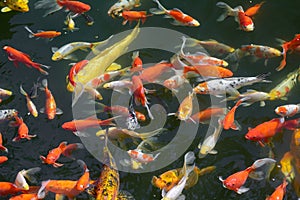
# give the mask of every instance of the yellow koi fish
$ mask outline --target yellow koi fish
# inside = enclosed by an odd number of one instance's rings
[[[9,12],[13,10],[16,11],[24,12],[28,12],[29,10],[28,4],[28,0],[1,0],[0,2],[0,6],[2,6],[1,12]]]

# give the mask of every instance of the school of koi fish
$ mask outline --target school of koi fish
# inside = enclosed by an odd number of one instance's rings
[[[200,28],[206,22],[184,11],[168,6],[168,1],[120,0],[116,2],[107,1],[110,7],[105,16],[114,21],[120,21],[120,26],[134,26],[126,36],[112,44],[113,35],[100,41],[88,42],[77,41],[66,43],[59,47],[55,47],[57,38],[83,31],[84,27],[95,26],[98,21],[90,13],[90,9],[98,9],[87,3],[75,0],[39,0],[33,3],[34,9],[45,12],[38,20],[45,20],[49,17],[58,15],[65,11],[62,30],[36,30],[29,24],[22,24],[25,35],[33,46],[36,38],[51,45],[52,54],[47,55],[50,63],[41,64],[36,52],[27,52],[8,43],[1,48],[7,57],[3,68],[17,68],[36,75],[37,79],[24,81],[18,80],[17,90],[10,88],[0,88],[0,103],[9,107],[13,97],[17,93],[21,95],[23,104],[18,107],[0,110],[0,123],[6,128],[0,129],[0,198],[13,200],[62,199],[130,200],[138,199],[127,178],[118,169],[118,165],[129,168],[133,171],[142,169],[156,162],[162,154],[159,150],[174,137],[174,121],[190,126],[199,125],[198,133],[194,139],[198,145],[191,145],[182,156],[175,169],[168,167],[152,172],[143,179],[157,195],[146,195],[143,199],[181,200],[188,199],[202,199],[196,195],[206,189],[207,183],[198,186],[202,179],[218,181],[218,190],[234,199],[248,199],[245,194],[259,192],[267,200],[300,199],[300,118],[295,118],[300,112],[300,103],[287,101],[289,97],[295,94],[300,77],[300,66],[291,66],[288,53],[298,54],[300,50],[300,34],[296,33],[294,37],[286,41],[278,38],[273,38],[279,45],[272,47],[261,44],[244,44],[236,48],[222,42],[211,39],[202,40],[182,35],[176,44],[177,52],[170,57],[166,57],[147,67],[143,60],[155,58],[142,50],[127,53],[127,48],[141,35],[141,28],[152,18],[169,21],[174,28],[183,27],[188,35],[188,29]],[[264,17],[264,12],[272,1],[250,2],[250,6],[244,8],[235,2],[211,2],[217,14],[214,20],[220,25],[228,22],[227,29],[247,35],[251,34],[261,27],[255,25],[256,21]],[[20,167],[25,168],[14,173],[13,178],[7,177],[6,167],[13,165],[19,160],[14,156],[15,149],[21,149],[26,143],[30,145],[22,149],[23,153],[29,152],[42,141],[39,133],[31,122],[39,126],[39,120],[45,120],[56,129],[62,129],[66,137],[46,149],[32,150],[34,155],[41,165],[35,166],[25,163]],[[62,88],[54,88],[49,78],[58,62],[66,62],[69,67],[64,88],[73,95],[72,104],[67,107],[60,107],[64,100],[55,96]],[[241,157],[233,160],[216,156],[221,153],[216,150],[222,145],[232,149],[232,154],[239,151],[229,140],[237,135],[242,136],[237,139],[240,144],[251,145],[257,160]],[[147,132],[139,132],[139,130],[158,117],[152,101],[153,96],[157,96],[168,110],[166,125]],[[90,162],[89,152],[80,157],[87,147],[78,138],[91,137],[89,130],[95,130],[94,135],[103,146],[99,149],[105,160]],[[97,117],[87,113],[85,118],[64,120],[63,115],[71,116],[72,110],[83,96],[87,94],[89,98],[86,103],[95,105]],[[21,12],[30,14],[28,0],[0,0],[1,12]],[[122,95],[130,95],[128,106],[114,105],[110,101],[113,92]],[[244,59],[260,67],[264,72],[245,76],[247,69],[241,69]],[[254,110],[245,113],[255,127],[245,127],[240,117],[236,117],[239,111],[254,106]],[[177,104],[176,111],[167,105],[171,100],[164,100],[163,95],[174,99],[177,93],[185,94],[185,98]],[[110,148],[111,144],[127,152],[127,158],[120,160],[115,158]],[[75,180],[68,178],[61,169],[80,171],[81,176]],[[273,116],[267,116],[261,119],[255,118],[255,113],[266,108],[273,111]],[[278,141],[290,143],[290,150],[282,153],[278,153]],[[212,98],[216,99],[221,105],[202,106]],[[217,158],[231,166],[227,169],[214,163]],[[59,178],[43,176],[50,168]],[[47,140],[57,141],[58,135],[47,135]],[[272,80],[272,74],[282,74],[281,80]],[[130,57],[129,63],[119,59],[124,54]],[[215,196],[213,191],[209,199],[229,199]],[[271,101],[277,102],[276,107],[268,106]],[[195,113],[195,101],[201,109]],[[229,22],[233,19],[238,24],[233,26]],[[94,56],[86,58],[88,50]],[[198,163],[209,163],[199,168]],[[15,132],[14,137],[5,132]],[[26,106],[26,114],[20,111]],[[261,89],[254,89],[259,84]],[[186,85],[192,86],[190,91]]]

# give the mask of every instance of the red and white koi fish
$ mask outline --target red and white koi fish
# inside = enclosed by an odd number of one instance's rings
[[[61,32],[53,31],[44,31],[40,30],[36,33],[34,33],[31,29],[30,30],[28,26],[25,26],[25,28],[30,34],[29,33],[29,38],[31,38],[36,37],[37,39],[40,38],[47,38],[51,40],[55,37],[60,36],[61,34]]]
[[[32,67],[36,69],[41,73],[45,75],[48,75],[48,72],[47,72],[40,67],[43,67],[48,69],[51,67],[41,64],[37,63],[32,61],[29,55],[15,49],[9,46],[4,46],[3,49],[7,52],[8,56],[8,59],[13,62],[16,67],[18,67],[18,62],[23,63],[28,67]]]
[[[300,112],[300,104],[290,104],[286,105],[280,106],[275,109],[276,114],[277,114],[283,117],[291,117]]]
[[[28,110],[31,115],[32,113],[32,116],[36,117],[38,116],[38,112],[35,105],[30,98],[30,97],[25,91],[22,87],[22,85],[20,85],[20,93],[24,95],[26,97],[27,107]]]
[[[52,120],[57,115],[63,114],[63,111],[56,107],[56,103],[54,98],[51,92],[48,88],[48,84],[47,79],[45,79],[42,81],[42,85],[43,85],[46,97],[45,107],[40,109],[41,114],[42,113],[45,113],[47,115],[48,119]]]
[[[146,163],[152,162],[158,157],[160,153],[159,153],[154,156],[152,154],[148,154],[144,153],[140,150],[138,149],[134,149],[136,150],[129,150],[127,151],[130,157],[135,160],[141,163],[148,164]]]
[[[273,164],[277,162],[273,159],[269,158],[262,158],[264,159],[259,159],[254,162],[251,166],[242,171],[237,172],[231,175],[224,180],[223,180],[221,176],[219,176],[219,180],[223,183],[223,187],[228,188],[226,189],[232,190],[239,194],[241,194],[246,192],[250,189],[243,186],[247,179],[250,173],[254,171],[257,171],[257,168],[259,168],[266,164]],[[263,178],[259,177],[256,179],[260,180]]]
[[[190,16],[186,14],[185,14],[180,10],[176,8],[172,9],[173,10],[168,10],[162,6],[158,0],[153,0],[154,2],[158,4],[158,9],[156,8],[152,8],[151,7],[150,12],[157,15],[166,14],[166,16],[167,16],[174,19],[174,21],[170,23],[178,26],[189,26],[196,27],[200,26],[200,24],[197,20]]]
[[[14,138],[13,139],[14,143],[16,141],[20,141],[18,140],[23,139],[32,140],[30,139],[36,137],[36,135],[29,135],[29,130],[27,126],[24,122],[22,118],[19,118],[17,114],[15,114],[14,117],[16,121],[9,124],[12,126],[18,126],[18,136]]]

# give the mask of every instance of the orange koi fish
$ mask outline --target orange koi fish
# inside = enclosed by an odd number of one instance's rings
[[[72,86],[73,85],[75,88],[76,84],[76,83],[74,79],[76,74],[81,70],[87,65],[89,61],[87,60],[83,60],[77,63],[72,66],[69,72],[68,79]]]
[[[4,146],[3,147],[3,142],[2,133],[0,133],[0,150],[4,151],[8,153],[8,149]]]
[[[152,119],[154,119],[153,115],[152,115],[148,106],[148,104],[149,104],[145,94],[145,87],[144,89],[143,84],[139,76],[133,76],[132,79],[132,86],[131,90],[134,96],[135,103],[138,105],[140,104],[146,108],[148,112],[149,117]]]
[[[222,121],[223,129],[226,130],[230,129],[230,128],[234,130],[240,130],[241,128],[235,121],[234,117],[236,109],[237,109],[239,105],[240,106],[243,101],[243,99],[239,100],[231,110],[227,113]]]
[[[197,122],[202,123],[206,123],[214,117],[219,117],[225,114],[227,110],[227,108],[211,107],[204,110],[194,114],[194,115],[191,116],[191,120],[192,119]]]
[[[144,153],[140,150],[138,149],[134,149],[136,150],[128,150],[127,152],[130,157],[135,160],[141,163],[143,163],[148,164],[146,163],[152,162],[158,157],[160,153],[159,153],[154,156],[152,154],[148,154]]]
[[[290,41],[286,41],[281,45],[283,50],[282,54],[283,56],[283,58],[280,64],[276,69],[278,71],[280,71],[285,67],[286,63],[286,55],[289,50],[293,51],[297,49],[298,46],[299,48],[300,42],[300,34],[296,34],[294,38]]]
[[[162,6],[160,2],[157,0],[153,0],[154,2],[158,4],[158,9],[156,8],[151,8],[150,11],[153,14],[159,15],[164,14],[169,17],[174,19],[174,21],[170,23],[177,26],[189,26],[196,27],[200,26],[200,24],[197,20],[186,14],[185,14],[180,10],[176,8],[172,9],[173,10],[168,10]]]
[[[12,197],[8,200],[39,200],[44,198],[38,197],[37,193],[34,194],[21,194],[17,196]]]
[[[83,161],[79,160],[78,159],[78,163],[83,166],[84,172],[84,174],[80,177],[78,181],[68,180],[50,180],[42,182],[42,186],[40,190],[38,192],[38,197],[42,196],[45,193],[49,191],[55,193],[57,199],[62,198],[64,197],[62,196],[66,196],[70,199],[72,199],[81,193],[88,187],[89,183],[89,171],[86,165]]]
[[[3,49],[7,52],[8,56],[8,59],[13,62],[16,67],[18,67],[18,63],[20,62],[25,64],[28,67],[32,67],[36,69],[41,73],[45,75],[48,75],[48,72],[47,72],[40,67],[43,67],[49,69],[50,67],[48,66],[33,62],[31,59],[29,55],[15,49],[9,46],[4,46]]]
[[[205,65],[195,65],[193,66],[185,66],[183,72],[183,73],[185,77],[188,72],[194,72],[202,76],[207,77],[213,77],[224,78],[233,76],[233,72],[228,69],[221,67],[217,66]]]
[[[241,6],[237,6],[236,8],[232,8],[227,4],[223,2],[217,2],[217,4],[216,5],[221,8],[225,9],[225,12],[216,20],[220,22],[227,18],[228,16],[232,16],[234,17],[236,22],[238,22],[239,26],[240,29],[247,32],[255,30],[254,29],[254,24],[250,16],[246,15],[246,14]]]
[[[288,185],[288,181],[287,183],[286,178],[284,178],[283,183],[276,188],[275,191],[270,195],[272,196],[269,196],[265,199],[268,200],[282,200],[284,196],[286,191],[286,186]]]
[[[57,115],[63,114],[63,111],[56,107],[56,103],[54,98],[51,92],[48,88],[48,84],[47,79],[45,79],[42,81],[42,85],[43,85],[46,97],[45,107],[40,109],[40,112],[46,114],[49,120],[52,120]]]
[[[133,60],[132,63],[130,71],[133,72],[139,71],[143,70],[143,63],[140,57],[139,56],[139,51],[135,51],[137,52],[133,52],[132,59]]]
[[[262,3],[256,4],[253,6],[249,8],[245,11],[245,14],[250,17],[251,17],[258,13],[258,12],[261,7],[265,2],[265,1],[260,2]]]
[[[141,20],[143,24],[144,23],[147,17],[152,16],[152,14],[148,15],[147,16],[147,11],[130,11],[124,10],[122,13],[122,17],[124,18],[124,22],[123,20],[122,25],[124,25],[129,21],[130,24],[132,21],[136,21]]]
[[[246,192],[250,189],[243,186],[247,179],[250,173],[257,170],[257,168],[261,167],[266,164],[274,164],[276,161],[272,159],[268,158],[262,158],[264,159],[259,159],[254,162],[252,166],[249,167],[242,171],[237,172],[231,175],[224,180],[223,180],[221,176],[219,176],[219,180],[223,183],[223,187],[236,192],[239,194],[241,194]],[[258,180],[262,178],[260,177],[259,177]]]
[[[22,85],[20,85],[20,93],[24,95],[26,98],[27,104],[26,104],[30,114],[35,117],[37,117],[38,116],[38,112],[35,105],[30,98],[30,96],[25,91],[22,87]]]
[[[18,126],[18,136],[14,138],[13,139],[14,143],[15,141],[19,141],[21,139],[25,139],[32,140],[30,139],[36,137],[36,135],[29,135],[29,130],[27,126],[24,122],[22,118],[19,118],[17,114],[15,114],[14,117],[16,121],[9,124],[12,126]]]
[[[60,36],[61,34],[61,32],[53,31],[41,31],[41,30],[36,33],[35,33],[30,29],[28,28],[30,27],[25,26],[25,28],[30,34],[29,33],[29,38],[34,38],[32,37],[41,38],[47,38],[51,40],[52,39],[55,37]]]
[[[260,145],[264,147],[264,142],[267,143],[269,142],[270,138],[274,136],[283,126],[285,121],[283,117],[281,118],[275,118],[271,120],[258,125],[254,128],[248,128],[248,132],[245,136],[246,139],[259,142]]]
[[[290,104],[286,105],[280,106],[275,109],[276,114],[277,114],[283,117],[291,117],[300,112],[300,104]]]
[[[161,62],[156,64],[153,66],[148,67],[145,69],[143,69],[143,70],[139,76],[140,79],[144,81],[151,82],[155,82],[159,76],[165,72],[166,71],[172,68],[173,66],[172,64],[165,61],[161,61]]]

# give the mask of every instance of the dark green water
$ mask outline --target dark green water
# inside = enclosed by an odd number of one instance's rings
[[[121,26],[122,19],[113,19],[107,15],[107,9],[116,2],[110,0],[84,1],[92,6],[92,10],[87,13],[95,19],[94,26],[86,26],[82,17],[76,20],[79,31],[65,34],[47,43],[43,40],[28,39],[28,33],[24,28],[25,24],[34,30],[54,30],[61,31],[64,26],[65,13],[61,11],[43,19],[44,10],[35,10],[33,5],[36,1],[30,0],[29,5],[30,9],[29,13],[1,13],[0,46],[8,45],[27,53],[38,62],[52,66],[47,77],[49,83],[49,87],[56,99],[57,106],[63,110],[64,114],[49,122],[42,113],[36,119],[31,116],[26,116],[27,111],[24,97],[19,92],[20,83],[28,91],[37,78],[42,76],[36,71],[20,64],[19,68],[15,68],[12,62],[8,61],[6,53],[1,50],[0,57],[0,87],[8,89],[14,92],[14,96],[1,103],[1,109],[14,108],[18,110],[29,128],[31,133],[39,136],[31,141],[12,142],[12,138],[17,134],[15,129],[3,124],[0,130],[3,134],[4,144],[9,150],[8,156],[9,160],[0,166],[0,180],[13,182],[18,171],[29,168],[39,166],[43,168],[39,180],[58,179],[78,179],[83,172],[73,160],[63,157],[59,161],[65,165],[59,168],[41,164],[39,155],[46,155],[49,150],[55,147],[62,141],[68,141],[68,143],[80,142],[80,140],[70,132],[62,130],[61,126],[64,122],[72,120],[72,111],[71,107],[72,95],[66,89],[65,78],[69,70],[69,61],[63,61],[55,62],[51,61],[51,46],[59,47],[67,43],[75,41],[96,41],[105,39],[114,34],[133,28],[134,25]],[[218,167],[215,171],[202,177],[196,186],[183,192],[187,199],[264,199],[269,194],[281,183],[282,177],[278,169],[272,175],[276,181],[260,181],[248,180],[246,186],[252,189],[246,193],[241,195],[223,188],[218,176],[226,177],[251,165],[254,160],[268,156],[268,147],[262,148],[254,142],[243,139],[247,129],[277,116],[274,112],[276,106],[287,103],[299,103],[299,95],[300,90],[297,85],[289,95],[287,102],[279,100],[268,103],[262,109],[257,103],[249,107],[240,107],[236,113],[236,118],[242,126],[242,131],[224,131],[216,147],[218,155],[209,155],[203,159],[196,159],[196,165],[201,168],[211,165]],[[163,19],[160,15],[149,18],[143,26],[154,27],[162,27],[178,31],[198,39],[214,39],[237,48],[241,45],[254,43],[279,48],[275,38],[280,38],[286,40],[292,39],[300,30],[299,15],[300,3],[296,0],[287,1],[279,0],[271,0],[266,2],[254,19],[255,31],[248,33],[236,29],[239,25],[230,18],[221,23],[216,22],[217,17],[222,13],[221,9],[215,6],[217,1],[209,0],[188,0],[184,1],[175,0],[160,2],[168,8],[177,7],[199,20],[202,26],[196,28],[172,26],[167,19]],[[280,58],[269,59],[268,66],[264,66],[263,61],[252,62],[247,58],[241,60],[238,71],[235,72],[235,76],[254,76],[262,73],[271,72],[269,79],[274,82],[267,84],[258,84],[247,88],[265,91],[269,91],[292,71],[298,67],[300,59],[298,54],[289,54],[286,68],[280,72],[274,71],[280,62]],[[158,175],[168,170],[182,166],[182,157],[169,166],[151,173],[140,174],[120,173],[121,184],[120,189],[130,191],[137,200],[144,199],[161,199],[160,191],[152,186],[150,182],[153,175]],[[102,169],[102,164],[86,151],[82,150],[76,153],[75,157],[86,162],[90,170],[92,179],[97,179]],[[275,150],[275,159],[279,162],[282,156],[289,148],[291,131],[285,131],[274,137]],[[206,125],[200,125],[198,134],[189,150],[197,152],[196,145],[203,140],[207,129]],[[240,1],[228,2],[232,6],[242,5],[245,9],[259,2]],[[287,188],[286,199],[298,199],[290,183]],[[152,2],[142,0],[140,10],[146,10],[157,5]],[[40,108],[44,106],[44,94],[40,93],[39,98],[35,99],[36,107]],[[152,50],[143,50],[145,57],[151,62],[155,54]],[[127,54],[120,64],[127,66],[131,61],[131,54]],[[168,59],[171,54],[167,53],[164,59]],[[49,194],[46,199],[55,198]],[[85,199],[85,194],[79,197]],[[200,103],[202,97],[198,96]],[[171,110],[176,111],[177,106]],[[234,103],[230,102],[229,107]],[[246,91],[245,87],[241,91]]]

